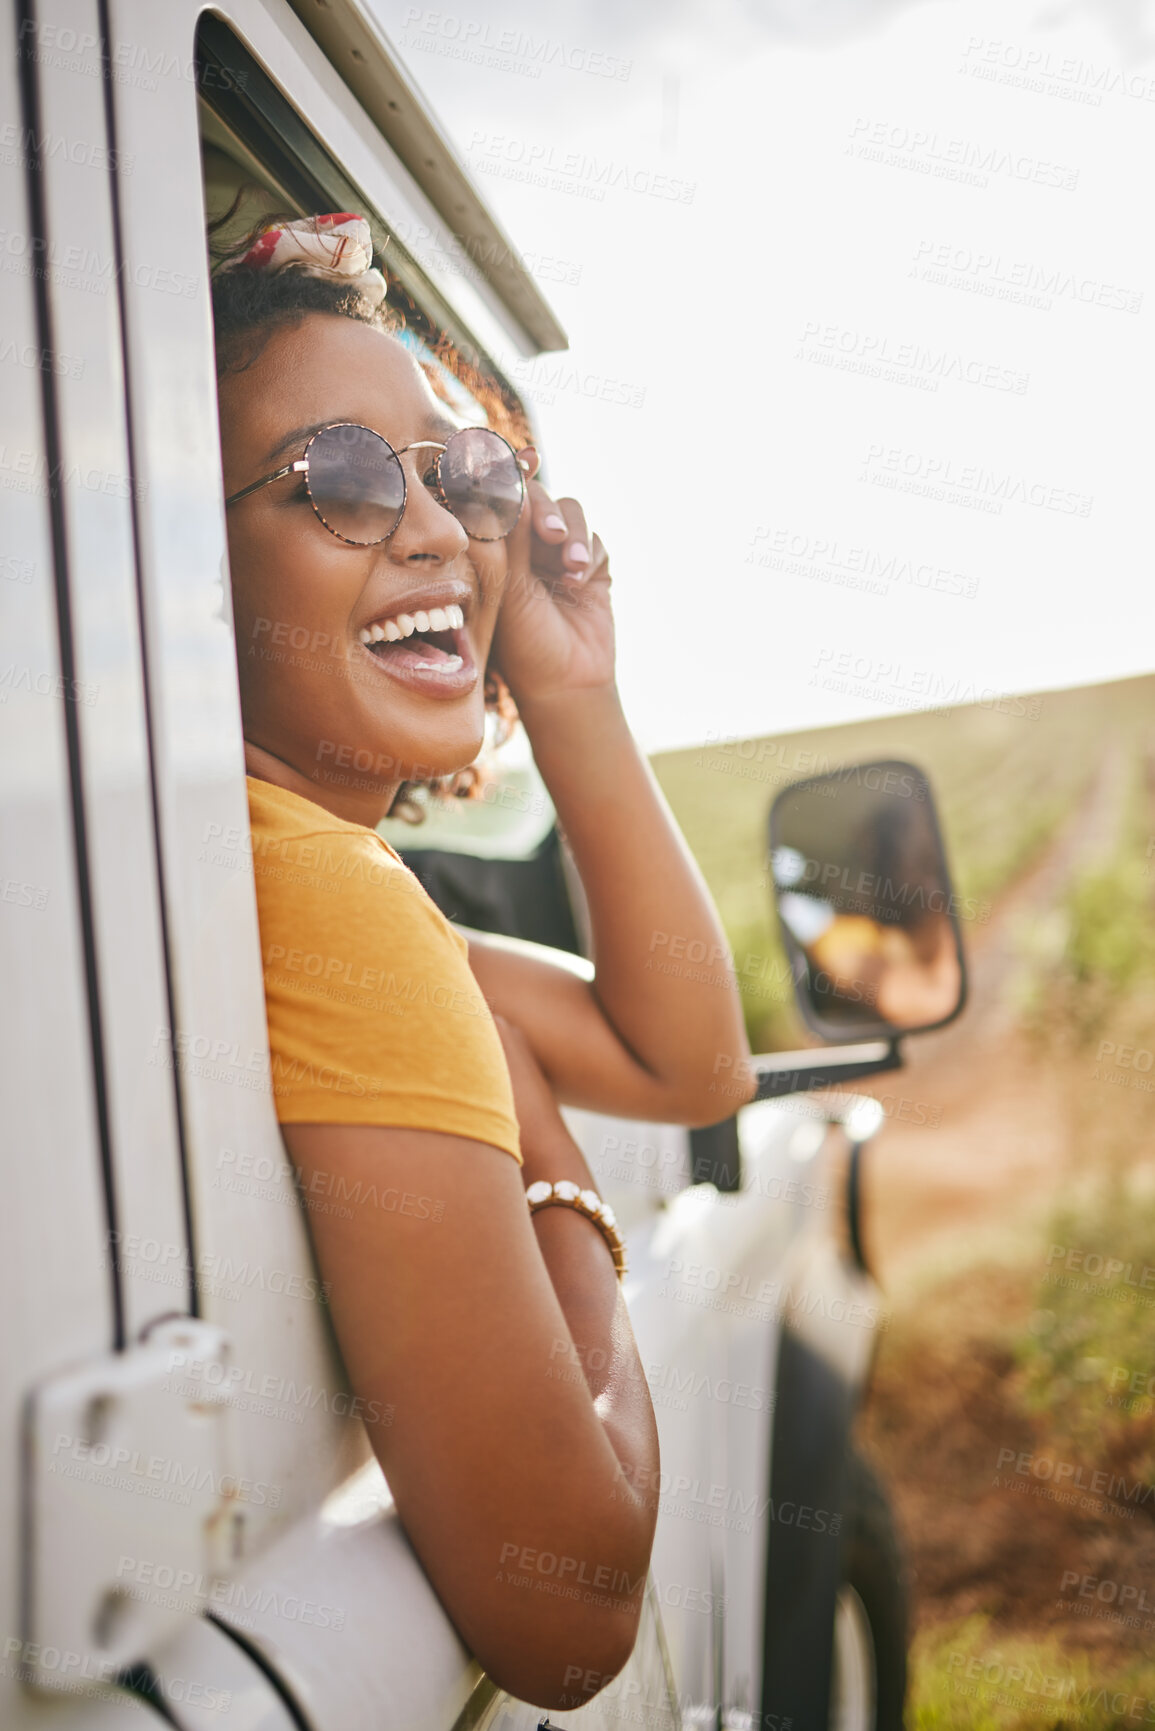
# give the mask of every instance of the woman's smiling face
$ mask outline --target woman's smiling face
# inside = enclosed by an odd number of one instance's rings
[[[245,738],[315,785],[326,806],[371,826],[384,814],[400,781],[449,774],[473,762],[483,742],[484,674],[507,573],[507,543],[475,541],[421,480],[436,453],[417,450],[402,456],[408,498],[400,524],[388,539],[371,546],[351,546],[328,531],[312,509],[300,475],[286,476],[228,508],[229,545]],[[274,329],[251,367],[223,375],[220,385],[222,451],[226,497],[301,456],[311,430],[335,422],[358,422],[382,434],[397,451],[420,440],[444,442],[459,425],[406,347],[374,327],[340,315],[312,314]],[[391,644],[374,652],[361,635],[401,615],[448,608],[450,623],[464,615],[447,654],[435,649]]]

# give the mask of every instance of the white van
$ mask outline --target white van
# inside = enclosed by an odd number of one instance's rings
[[[0,1582],[0,1722],[6,1730],[163,1724],[259,1731],[530,1731],[556,1721],[498,1691],[457,1638],[406,1539],[340,1364],[272,1102],[230,606],[206,260],[205,222],[244,183],[259,207],[365,212],[415,313],[479,358],[564,348],[564,334],[359,0],[14,0],[10,0],[0,50],[0,483],[0,966],[5,1000],[0,1080],[5,1138],[0,1283],[7,1320],[0,1420],[0,1503],[8,1560]],[[964,991],[957,925],[926,783],[906,764],[820,777],[778,801],[770,843],[787,951],[813,1031],[844,1049],[759,1060],[761,1100],[732,1117],[719,1076],[719,1126],[706,1132],[567,1115],[629,1239],[628,1301],[661,1432],[663,1496],[642,1628],[629,1666],[561,1726],[894,1728],[901,1725],[905,1634],[901,1567],[882,1493],[848,1444],[882,1306],[860,1251],[858,1155],[882,1116],[873,1101],[807,1092],[899,1063],[897,1036],[957,1014]],[[452,915],[581,951],[581,900],[549,822],[494,824],[475,843],[415,832],[411,860]],[[954,964],[933,1014],[857,987],[829,941],[888,921],[878,852],[909,820],[922,827],[919,896],[938,895]],[[556,1558],[536,1560],[542,1591],[558,1588]]]

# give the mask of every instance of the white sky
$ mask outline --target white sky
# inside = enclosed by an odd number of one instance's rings
[[[455,11],[373,0],[383,25],[512,239],[528,256],[572,346],[528,375],[553,489],[579,497],[612,556],[622,692],[646,749],[817,725],[1007,692],[1090,682],[1152,669],[1151,520],[1155,103],[1155,17],[1140,0],[869,5],[851,0],[760,0],[637,7],[626,0],[463,0]],[[834,582],[863,572],[881,593]],[[660,194],[674,182],[692,191],[688,202]],[[999,298],[1016,287],[1044,304]]]

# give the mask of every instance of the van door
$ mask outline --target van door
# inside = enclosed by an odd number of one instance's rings
[[[14,1544],[25,1522],[22,1438],[30,1392],[62,1367],[112,1353],[119,1334],[120,1295],[108,1252],[110,1196],[104,1157],[105,1117],[98,1085],[99,1050],[88,1012],[89,933],[85,930],[80,790],[74,779],[79,710],[92,695],[74,680],[68,629],[58,614],[53,514],[45,414],[51,411],[54,360],[37,303],[38,236],[24,163],[9,150],[0,155],[0,211],[11,244],[0,279],[0,479],[4,492],[4,542],[0,557],[0,974],[4,984],[4,1037],[0,1042],[0,1098],[4,1100],[5,1206],[0,1212],[0,1298],[6,1323],[0,1433],[0,1526]],[[27,1685],[55,1677],[89,1689],[110,1727],[138,1723],[132,1701],[116,1698],[101,1673],[82,1678],[34,1604],[27,1619],[20,1599],[28,1547],[0,1575],[0,1721],[18,1731],[48,1720],[79,1725],[86,1709],[77,1701],[62,1714],[50,1695],[32,1696]],[[30,126],[17,75],[17,15],[8,8],[0,57],[0,110]],[[60,1482],[77,1438],[46,1436],[45,1476]]]
[[[117,1562],[129,1548],[199,1547],[216,1488],[174,1497],[166,1472],[184,1467],[188,1441],[206,1421],[163,1396],[158,1349],[145,1338],[166,1315],[188,1312],[189,1274],[172,1078],[150,1062],[166,995],[133,561],[115,277],[110,274],[111,185],[95,10],[73,7],[55,19],[6,8],[0,47],[0,105],[20,143],[0,158],[0,209],[6,247],[0,281],[0,478],[6,494],[0,572],[0,965],[6,1012],[0,1059],[6,1150],[0,1281],[6,1321],[0,1433],[0,1520],[14,1550],[0,1584],[0,1718],[7,1728],[73,1724],[109,1731],[148,1720],[190,1726],[224,1700],[191,1651],[185,1669],[164,1680],[129,1660],[174,1618],[170,1609],[126,1593]],[[220,1659],[207,1669],[249,1698],[253,1727],[289,1731],[281,1703],[255,1666],[204,1624]],[[89,58],[67,53],[86,34]]]

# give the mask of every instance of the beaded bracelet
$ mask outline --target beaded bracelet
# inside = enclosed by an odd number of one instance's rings
[[[530,1184],[525,1193],[531,1214],[542,1207],[557,1204],[573,1208],[593,1221],[602,1233],[611,1252],[619,1281],[624,1281],[628,1271],[625,1245],[612,1208],[591,1189],[583,1189],[573,1181],[563,1180],[552,1183],[541,1180]]]

